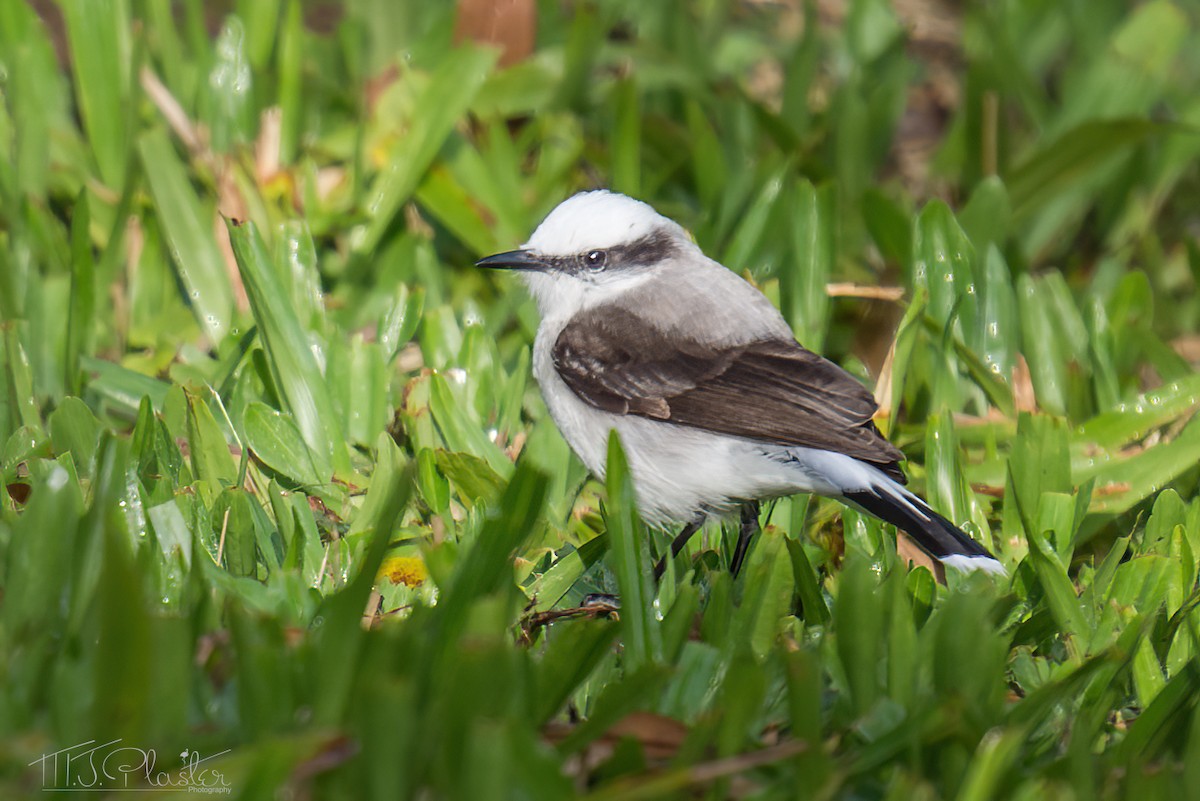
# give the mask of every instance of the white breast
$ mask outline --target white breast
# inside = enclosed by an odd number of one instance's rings
[[[655,525],[691,521],[700,513],[722,515],[733,511],[743,501],[804,491],[829,492],[834,489],[799,468],[797,463],[783,455],[808,449],[789,449],[636,416],[617,415],[599,410],[582,401],[562,380],[553,366],[552,348],[565,322],[551,318],[544,322],[534,343],[533,370],[553,419],[570,446],[593,474],[604,479],[609,431],[617,429],[630,464],[642,518]]]

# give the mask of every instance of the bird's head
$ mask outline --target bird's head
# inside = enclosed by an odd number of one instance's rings
[[[539,225],[526,244],[519,249],[487,257],[476,263],[481,267],[520,270],[544,317],[553,314],[572,314],[578,310],[599,304],[640,284],[682,254],[696,247],[684,229],[673,221],[659,214],[648,204],[620,194],[602,190],[578,193],[559,204]]]

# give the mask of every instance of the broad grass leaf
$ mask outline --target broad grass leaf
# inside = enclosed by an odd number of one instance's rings
[[[101,425],[87,405],[78,398],[69,397],[64,399],[60,406],[50,415],[49,424],[51,443],[56,454],[72,454],[74,461],[82,476],[91,477],[101,431]]]
[[[321,454],[315,452],[307,446],[299,430],[289,417],[261,403],[253,402],[247,406],[243,416],[243,434],[247,445],[258,459],[277,474],[290,478],[300,486],[311,491],[320,487],[329,481],[332,475],[332,468],[327,462],[322,463]]]
[[[437,466],[455,488],[461,499],[469,506],[479,502],[492,502],[498,498],[504,488],[504,479],[489,467],[486,461],[471,454],[439,450],[435,452]]]

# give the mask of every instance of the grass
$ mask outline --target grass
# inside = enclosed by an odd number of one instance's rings
[[[244,0],[219,16],[201,2],[62,0],[46,26],[25,3],[0,4],[0,647],[0,794],[13,798],[88,786],[185,792],[208,783],[247,800],[284,794],[323,798],[1180,798],[1200,787],[1200,536],[1195,199],[1200,191],[1195,9],[1172,3],[987,3],[917,26],[882,0],[852,0],[840,10],[737,2],[539,4],[535,51],[503,68],[493,47],[455,43],[455,6],[348,1],[333,22],[298,0]],[[800,496],[773,503],[741,577],[727,574],[735,532],[708,530],[654,583],[648,570],[670,539],[638,522],[620,444],[612,445],[606,485],[591,480],[557,433],[529,375],[535,309],[509,281],[471,269],[474,258],[519,244],[548,209],[572,192],[598,184],[640,196],[686,225],[707,252],[755,281],[782,309],[803,340],[877,386],[881,425],[906,452],[913,484],[997,553],[1012,580],[908,569],[883,525],[836,504]],[[620,594],[620,613],[582,603],[594,592]]]

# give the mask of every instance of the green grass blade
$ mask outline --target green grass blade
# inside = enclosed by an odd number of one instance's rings
[[[52,446],[57,455],[71,454],[77,468],[82,476],[91,478],[93,461],[102,430],[99,422],[88,407],[77,398],[67,397],[48,419]]]
[[[180,283],[187,293],[186,299],[202,329],[214,345],[219,344],[232,326],[233,298],[224,260],[217,246],[209,222],[212,218],[211,208],[196,197],[181,163],[165,133],[158,128],[142,135],[138,143],[144,170],[155,204],[158,219],[169,245]]]
[[[377,248],[401,207],[415,191],[421,179],[458,120],[468,108],[485,79],[495,60],[495,53],[481,50],[464,49],[450,52],[444,61],[430,77],[428,84],[415,105],[410,129],[390,155],[388,168],[375,180],[366,203],[371,219],[357,248],[360,253],[369,253]]]
[[[188,412],[187,421],[188,443],[194,473],[199,482],[201,496],[210,506],[224,488],[233,485],[237,479],[237,468],[229,449],[229,445],[206,400],[208,391],[201,394],[191,393],[187,394]]]
[[[279,272],[273,268],[261,238],[252,222],[238,225],[230,224],[229,230],[234,252],[251,307],[262,336],[275,382],[307,445],[315,453],[319,463],[332,465],[335,476],[349,479],[350,465],[340,419],[335,415],[325,379],[313,355],[312,346],[289,300],[290,294],[280,283]]]
[[[255,402],[248,405],[243,418],[243,432],[246,443],[257,458],[278,474],[291,478],[311,491],[329,481],[333,468],[327,463],[321,463],[317,454],[307,447],[300,432],[291,419],[264,404]]]
[[[76,395],[80,394],[80,359],[89,352],[95,302],[95,266],[91,248],[89,227],[90,219],[86,194],[81,194],[76,204],[75,216],[72,221],[72,246],[71,305],[68,318],[67,347],[64,382],[70,393]]]
[[[0,165],[0,176],[7,176],[0,183],[1,198],[8,204],[15,204],[19,197],[45,198],[51,166],[51,133],[61,122],[67,111],[66,92],[62,75],[55,68],[55,52],[34,7],[25,3],[9,3],[0,8],[0,44],[5,52],[3,58],[6,68],[5,104],[11,117],[11,162]],[[0,302],[0,311],[4,311],[11,298]]]
[[[127,0],[68,0],[62,3],[77,88],[77,98],[88,133],[88,139],[102,179],[109,188],[118,191],[123,187],[131,139],[128,131],[126,109],[130,99],[131,43],[130,10]]]
[[[837,231],[833,190],[829,185],[818,189],[805,180],[788,195],[790,227],[792,234],[791,252],[787,255],[790,263],[780,269],[781,306],[799,341],[815,352],[822,352],[828,324],[830,302],[826,287],[831,278],[836,260]]]
[[[1034,154],[1012,170],[1005,180],[1012,202],[1014,225],[1022,222],[1115,154],[1128,150],[1152,136],[1163,132],[1162,125],[1143,119],[1090,120],[1065,133],[1059,138]]]
[[[570,695],[587,677],[601,659],[608,654],[619,629],[618,625],[606,620],[590,620],[556,626],[548,635],[548,646],[540,662],[536,673],[537,689],[535,693],[536,707],[532,717],[536,723],[543,724],[562,708]]]
[[[362,620],[370,594],[387,550],[394,526],[407,505],[411,494],[412,476],[409,470],[389,471],[387,483],[373,488],[381,499],[375,526],[364,554],[354,567],[357,572],[344,588],[324,601],[319,614],[321,625],[313,646],[316,652],[313,678],[318,686],[313,711],[314,719],[323,725],[335,725],[341,721],[356,677],[365,637]]]
[[[654,593],[647,536],[637,514],[630,467],[617,435],[614,430],[609,436],[606,479],[607,497],[606,516],[613,566],[620,592],[622,610],[621,618],[626,665],[634,672],[648,663],[657,663],[662,658],[662,641],[660,623],[655,617],[652,606]]]

